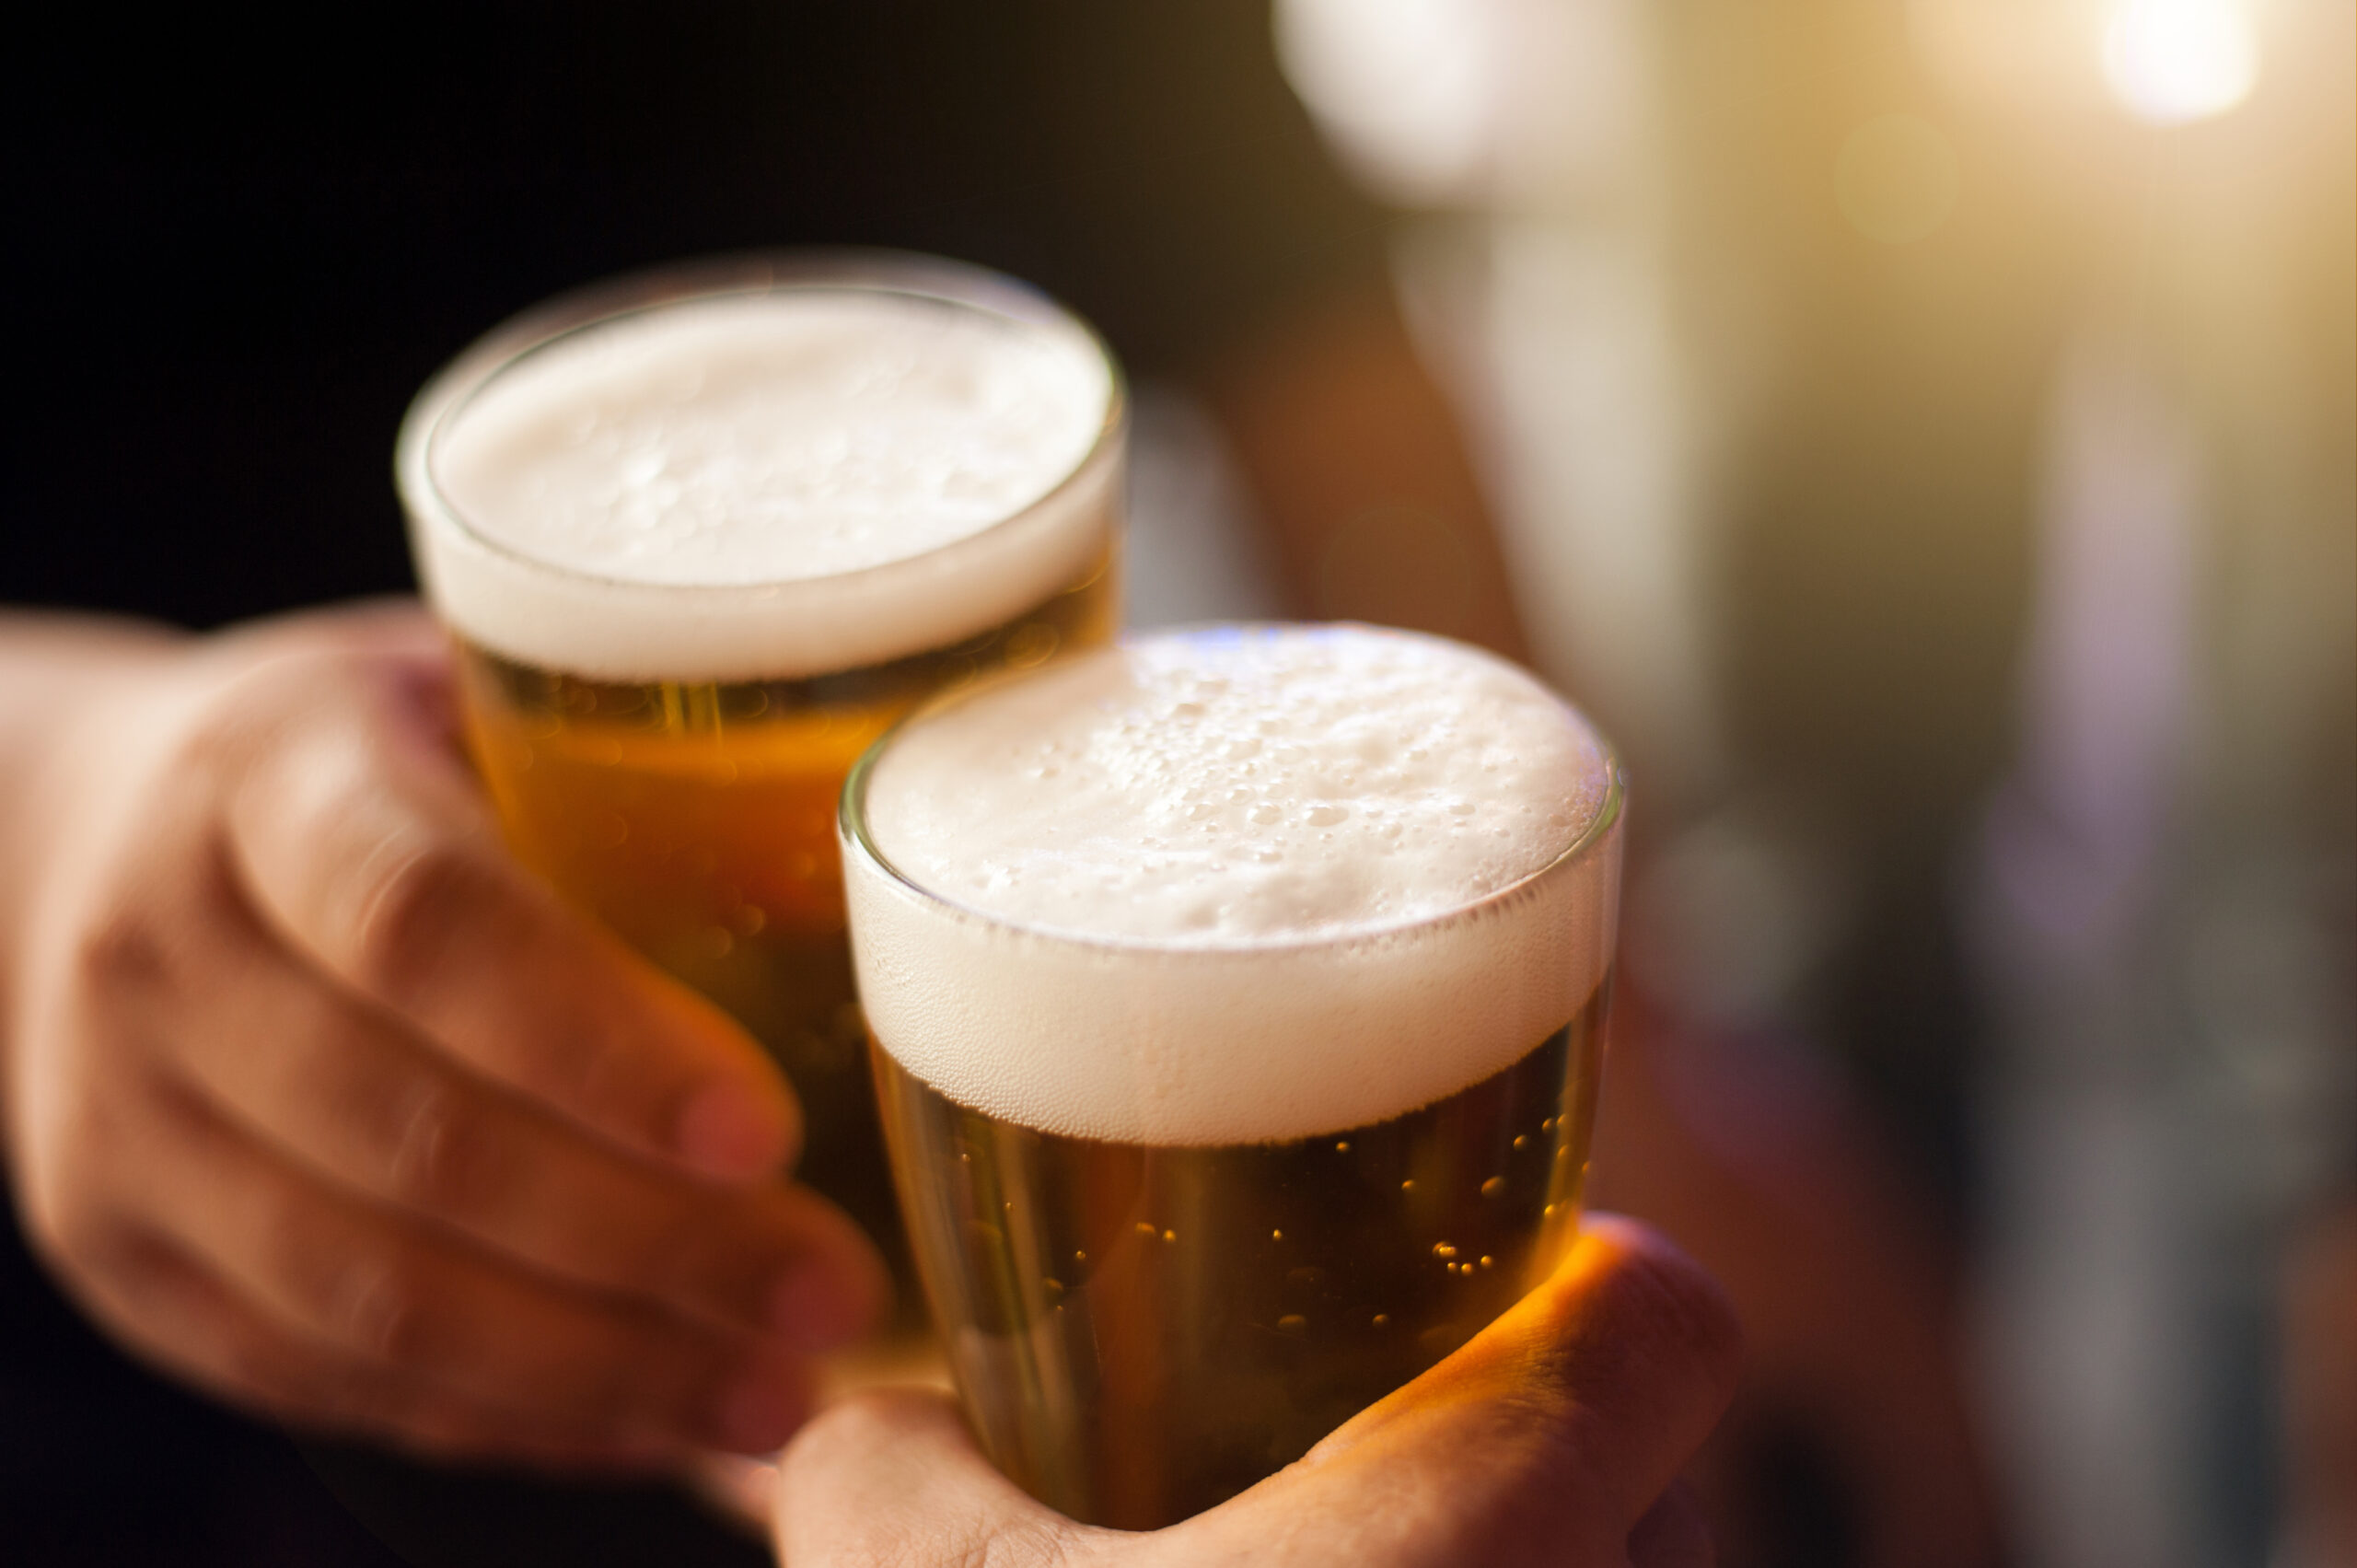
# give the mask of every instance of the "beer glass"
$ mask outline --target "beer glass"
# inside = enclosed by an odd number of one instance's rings
[[[1117,368],[1090,329],[1025,286],[952,262],[894,256],[756,257],[648,273],[555,301],[492,332],[424,389],[401,431],[396,470],[425,592],[456,639],[465,724],[474,757],[516,854],[642,953],[733,1013],[782,1063],[806,1111],[801,1177],[842,1204],[894,1254],[897,1231],[849,964],[834,817],[845,772],[872,740],[918,700],[992,670],[1028,667],[1109,639],[1116,623],[1124,406]]]
[[[842,823],[854,948],[893,1170],[920,1272],[965,1407],[993,1462],[1039,1498],[1085,1522],[1148,1529],[1208,1507],[1300,1457],[1326,1433],[1452,1352],[1550,1271],[1574,1230],[1591,1129],[1614,935],[1622,788],[1611,754],[1578,714],[1518,669],[1458,644],[1367,628],[1224,627],[1134,636],[1114,649],[929,703],[871,750],[849,778]]]

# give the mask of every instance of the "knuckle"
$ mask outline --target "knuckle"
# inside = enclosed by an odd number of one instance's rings
[[[614,1012],[596,1013],[581,998],[555,996],[546,1007],[515,1013],[500,1046],[504,1072],[524,1089],[564,1107],[573,1117],[616,1128],[643,1129],[653,1118],[652,1108],[665,1102],[657,1067],[651,1060],[644,1036],[633,1030],[634,1019]]]
[[[620,1107],[628,1104],[640,1082],[642,1064],[632,1042],[606,1019],[567,1036],[549,1040],[543,1045],[552,1071],[582,1103]]]
[[[309,650],[277,650],[258,656],[250,644],[232,635],[215,644],[201,677],[205,684],[198,700],[183,710],[168,759],[170,765],[234,790],[284,804],[284,786],[301,777],[300,770],[290,779],[284,764],[307,753],[302,742],[321,717],[349,710],[350,672],[342,660]]]
[[[420,988],[444,960],[466,914],[483,904],[488,877],[470,848],[446,840],[421,842],[401,835],[379,846],[352,917],[351,947],[360,983],[379,994],[405,995]]]
[[[485,1125],[485,1114],[462,1087],[446,1079],[428,1077],[392,1104],[383,1185],[394,1202],[414,1209],[458,1216],[477,1216],[493,1206],[503,1181],[503,1154],[506,1143]]]
[[[362,1419],[370,1406],[369,1389],[354,1369],[338,1363],[310,1357],[275,1336],[254,1332],[230,1335],[217,1349],[219,1375],[230,1385],[284,1418],[315,1423]]]
[[[518,1016],[505,1045],[510,1069],[522,1084],[591,1116],[635,1123],[652,1100],[642,1037],[633,1032],[634,1017],[613,1008],[600,1008],[586,995],[548,994],[546,1006]],[[576,983],[588,977],[577,969],[570,971]],[[518,932],[514,944],[519,952],[524,944]]]
[[[439,1357],[447,1348],[436,1295],[424,1260],[401,1246],[354,1246],[352,1237],[321,1236],[292,1212],[292,1205],[279,1204],[279,1213],[259,1215],[270,1251],[262,1265],[298,1311],[334,1341],[382,1361],[402,1364],[422,1363]]]
[[[28,1183],[22,1211],[28,1239],[36,1253],[61,1273],[75,1278],[110,1273],[116,1228],[111,1206],[102,1200],[92,1184],[74,1171],[52,1173],[49,1179]]]
[[[278,649],[260,657],[248,648],[230,672],[215,686],[208,707],[219,726],[269,720],[280,721],[320,701],[322,681],[335,681],[344,677],[343,661],[334,655],[309,649]]]
[[[19,1204],[29,1240],[56,1269],[75,1273],[109,1273],[118,1263],[127,1216],[120,1188],[123,1139],[118,1123],[121,1112],[90,1093],[71,1093],[47,1108],[46,1125],[28,1144],[19,1174]]]
[[[253,1192],[244,1194],[244,1233],[261,1242],[251,1263],[259,1282],[308,1319],[325,1324],[333,1318],[348,1261],[335,1238],[321,1235],[296,1205],[279,1193]],[[240,1252],[246,1250],[234,1240],[230,1245]]]
[[[327,1305],[339,1335],[361,1350],[388,1362],[408,1365],[433,1360],[444,1347],[431,1283],[415,1260],[391,1256],[359,1259],[339,1272]]]
[[[92,916],[75,939],[70,961],[85,994],[108,1003],[152,994],[168,987],[176,968],[170,943],[151,920],[130,909],[113,908]]]

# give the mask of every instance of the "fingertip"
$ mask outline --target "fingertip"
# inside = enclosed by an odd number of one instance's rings
[[[1597,1213],[1585,1217],[1580,1237],[1551,1283],[1582,1301],[1608,1300],[1622,1321],[1650,1325],[1652,1340],[1681,1347],[1708,1388],[1716,1389],[1718,1410],[1732,1399],[1744,1370],[1744,1334],[1738,1313],[1723,1285],[1678,1246],[1656,1230],[1624,1216]]]
[[[630,1001],[648,1010],[641,1016],[668,1041],[661,1071],[671,1079],[673,1114],[668,1129],[652,1128],[659,1142],[668,1131],[667,1153],[703,1178],[734,1185],[762,1180],[790,1169],[800,1156],[804,1129],[800,1104],[778,1063],[730,1014],[669,979],[644,969],[633,954],[621,961],[642,982]]]
[[[761,1286],[756,1307],[763,1330],[804,1355],[828,1355],[863,1339],[883,1318],[894,1297],[890,1272],[881,1253],[865,1231],[837,1206],[806,1188],[789,1184],[782,1192],[793,1214],[790,1249],[778,1257]]]

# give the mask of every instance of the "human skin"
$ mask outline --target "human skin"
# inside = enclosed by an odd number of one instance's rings
[[[706,1446],[773,1446],[808,1414],[809,1356],[865,1324],[883,1290],[876,1260],[839,1214],[774,1178],[795,1139],[793,1101],[749,1040],[543,895],[507,862],[454,744],[441,635],[411,607],[306,614],[203,639],[83,618],[14,616],[0,625],[0,1130],[26,1232],[72,1295],[134,1352],[235,1403],[309,1427],[366,1434],[430,1454],[575,1467],[668,1466]],[[1365,1562],[1509,1562],[1543,1547],[1550,1562],[1707,1562],[1698,1516],[1666,1490],[1735,1384],[1735,1328],[1715,1286],[1648,1233],[1604,1224],[1547,1287],[1432,1376],[1354,1422],[1283,1476],[1190,1525],[1148,1539],[1078,1530],[1014,1493],[975,1456],[946,1405],[902,1394],[842,1404],[791,1451],[784,1490],[831,1561],[854,1562],[892,1517],[880,1500],[923,1477],[928,1531],[945,1506],[1107,1554],[1141,1542],[1178,1562],[1266,1549],[1277,1563],[1342,1549]],[[880,1504],[865,1524],[842,1509],[861,1494]]]
[[[773,1449],[808,1413],[813,1358],[865,1328],[887,1289],[874,1251],[837,1210],[783,1179],[799,1136],[786,1083],[739,1028],[556,901],[509,860],[456,743],[443,637],[414,606],[389,605],[296,616],[200,637],[71,616],[0,616],[0,1140],[25,1233],[68,1293],[134,1353],[238,1406],[311,1428],[374,1436],[424,1454],[564,1467],[665,1467],[702,1448]]]
[[[1692,1568],[1713,1562],[1708,1532],[1675,1479],[1716,1423],[1738,1380],[1739,1336],[1731,1308],[1708,1275],[1653,1233],[1625,1221],[1592,1216],[1578,1244],[1548,1282],[1440,1365],[1344,1425],[1293,1466],[1218,1507],[1159,1532],[1133,1533],[1078,1526],[1031,1499],[991,1468],[946,1399],[912,1390],[862,1395],[826,1411],[784,1453],[774,1492],[772,1539],[787,1568],[915,1568],[987,1563],[993,1568],[1144,1568],[1219,1562],[1270,1568],[1350,1563],[1364,1568]]]
[[[750,1453],[783,1442],[810,1408],[809,1353],[853,1335],[885,1288],[867,1246],[819,1199],[773,1181],[797,1138],[788,1089],[738,1030],[559,906],[510,865],[450,735],[442,639],[413,610],[318,612],[199,638],[92,617],[0,615],[0,1144],[27,1236],[73,1296],[134,1352],[236,1404],[308,1426],[373,1435],[429,1454],[564,1465],[669,1466],[699,1445]],[[1450,530],[1451,633],[1519,650],[1469,474],[1389,312],[1360,302],[1250,360],[1295,370],[1224,382],[1216,401],[1292,456],[1252,479],[1320,614],[1385,614],[1399,585],[1320,564],[1355,558],[1356,518]],[[1350,348],[1362,319],[1385,328],[1374,358]],[[1370,469],[1360,439],[1372,426],[1389,458]]]
[[[312,1426],[372,1434],[429,1453],[567,1464],[671,1463],[695,1437],[748,1453],[774,1444],[807,1409],[805,1349],[835,1339],[881,1290],[864,1248],[817,1199],[764,1181],[763,1115],[784,1118],[772,1166],[790,1163],[791,1103],[740,1035],[508,875],[442,714],[442,639],[412,610],[316,613],[201,639],[98,618],[0,614],[0,1138],[27,1232],[68,1289],[126,1344],[232,1402]],[[294,973],[290,990],[340,1016],[360,991],[236,882],[190,872],[185,840],[229,842],[222,794],[245,788],[220,772],[305,735],[343,758],[354,810],[370,799],[366,768],[389,763],[431,802],[426,838],[513,903],[523,929],[565,933],[533,969],[559,1011],[537,1021],[526,994],[520,1038],[477,1062],[439,1021],[394,1016],[403,1061],[444,1062],[448,1071],[375,1093],[373,1125],[336,1130],[327,1110],[296,1107],[308,1143],[264,1126],[273,1109],[248,1105],[232,1139],[350,1218],[401,1223],[351,1241],[324,1304],[295,1314],[210,1251],[194,1259],[164,1225],[166,1200],[206,1191],[208,1160],[159,1136],[219,1098],[193,1091],[199,1048],[236,1049],[247,1068],[268,1070],[295,1026],[266,1028],[235,998],[248,979]],[[1360,300],[1204,378],[1306,610],[1368,614],[1521,651],[1500,561],[1461,450],[1432,434],[1439,395],[1417,366],[1394,313]],[[1781,1272],[1815,1288],[1803,1301],[1747,1260],[1778,1256],[1791,1220],[1722,1202],[1757,1188],[1756,1174],[1725,1170],[1624,1051],[1598,1129],[1599,1178],[1704,1258],[1742,1296],[1762,1369],[1863,1368],[1880,1342],[1822,1300],[1860,1300],[1815,1270]],[[678,1130],[565,1101],[537,1110],[514,1079],[531,1049],[583,1016],[609,1030],[646,1020],[645,1058],[733,1063],[755,1127],[746,1165],[702,1175],[662,1148]],[[664,1397],[610,1385],[611,1369],[500,1361],[429,1375],[388,1364],[443,1360],[439,1271],[426,1261],[369,1287],[365,1270],[410,1258],[397,1244],[422,1232],[447,1257],[453,1228],[473,1238],[457,1256],[526,1286],[516,1324],[592,1313],[579,1353],[636,1358],[634,1334],[684,1346],[690,1376]],[[1923,1454],[1912,1388],[1876,1375],[1844,1377],[1881,1468],[1944,1483],[1968,1473]],[[710,1255],[739,1248],[743,1267],[727,1290],[687,1278],[650,1237],[585,1231],[617,1190],[649,1221],[724,1198],[691,1233]],[[1321,577],[1354,517],[1422,517],[1455,542],[1373,553],[1369,569]],[[205,927],[204,879],[261,938],[240,949],[175,947],[176,922]],[[136,988],[111,971],[140,958],[138,938],[185,959],[179,983],[148,994],[146,1022],[126,1016]],[[470,1160],[509,1157],[488,1129],[519,1116],[549,1146],[498,1172],[460,1175]],[[763,1268],[807,1296],[773,1332],[745,1283]],[[560,951],[639,1000],[612,1010],[610,984],[575,993],[556,978]],[[1933,1522],[1944,1551],[1989,1534],[1911,1506],[1876,1516]],[[598,1173],[575,1218],[551,1202],[583,1159]],[[496,1235],[445,1210],[505,1212]],[[1835,1237],[1825,1254],[1867,1260],[1880,1254]],[[1933,1561],[1922,1540],[1876,1561]],[[471,1181],[505,1186],[507,1198],[460,1191]],[[734,1393],[735,1438],[714,1430]],[[531,1249],[573,1249],[552,1271]]]

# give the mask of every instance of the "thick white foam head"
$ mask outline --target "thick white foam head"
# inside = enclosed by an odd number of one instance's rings
[[[1345,626],[1214,628],[1150,635],[927,711],[897,733],[853,784],[865,842],[846,844],[847,888],[862,997],[878,1040],[910,1072],[959,1103],[1040,1131],[1128,1143],[1195,1145],[1279,1141],[1363,1126],[1417,1109],[1499,1072],[1573,1017],[1602,981],[1612,947],[1618,869],[1618,796],[1608,754],[1580,715],[1523,672],[1476,650],[1425,636]]]
[[[507,355],[471,354],[422,398],[404,434],[400,469],[424,581],[444,616],[470,639],[517,659],[593,678],[687,679],[784,678],[847,668],[950,644],[1004,621],[1071,581],[1103,547],[1118,492],[1117,396],[1110,362],[1084,327],[1042,307],[1019,316],[965,301],[889,288],[807,283],[683,299],[598,320]]]

